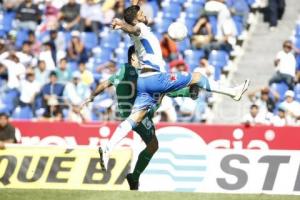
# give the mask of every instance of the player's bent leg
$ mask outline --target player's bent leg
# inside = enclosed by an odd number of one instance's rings
[[[244,93],[246,92],[249,86],[250,82],[247,78],[241,85],[240,85],[236,87],[228,87],[224,86],[218,81],[211,80],[209,79],[205,76],[200,73],[192,73],[192,80],[190,84],[197,84],[199,87],[204,89],[210,92],[218,93],[229,96],[230,97],[237,101],[239,101]]]
[[[119,124],[108,143],[107,143],[106,147],[102,148],[103,147],[99,147],[100,160],[100,164],[103,170],[107,170],[108,163],[109,159],[109,155],[110,153],[116,146],[130,131],[136,127],[139,122],[141,122],[147,112],[146,110],[140,110],[132,114],[125,120],[121,123]]]

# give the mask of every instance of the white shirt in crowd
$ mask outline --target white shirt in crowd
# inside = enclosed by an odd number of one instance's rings
[[[26,80],[21,81],[21,85],[20,90],[21,94],[20,95],[20,101],[22,101],[24,103],[32,103],[32,101],[37,93],[40,91],[40,85],[37,81],[33,81],[31,82],[25,79]]]
[[[7,60],[2,60],[1,63],[7,68],[8,72],[8,81],[7,85],[9,89],[19,88],[20,86],[20,81],[23,77],[24,79],[25,72],[26,70],[23,64],[14,62],[14,61],[6,59]]]
[[[260,113],[259,113],[254,117],[249,113],[247,114],[243,117],[242,123],[243,121],[243,123],[258,124],[268,124],[268,121],[266,120],[264,115]]]
[[[285,118],[281,118],[277,115],[276,115],[272,117],[270,121],[273,126],[281,127],[289,125],[288,124],[287,119]]]
[[[283,74],[287,74],[292,76],[295,77],[296,67],[296,61],[295,57],[292,52],[287,53],[282,50],[283,51],[279,51],[276,56],[276,61],[278,58],[279,62],[278,65],[276,69],[279,72]]]
[[[292,116],[300,116],[300,103],[296,101],[291,101],[293,102],[289,103],[287,101],[283,101],[285,102],[282,102],[279,106],[285,109],[288,113],[287,112],[288,116],[288,117],[293,118],[295,118]],[[290,113],[292,114],[289,114]]]
[[[52,71],[56,69],[55,63],[52,57],[52,54],[50,50],[46,50],[48,51],[43,51],[40,53],[39,60],[41,60],[45,61],[46,65],[46,69],[49,71]]]
[[[71,104],[76,105],[80,105],[80,104],[82,101],[90,96],[90,91],[89,87],[83,84],[84,83],[79,83],[78,82],[77,87],[74,83],[70,82],[68,83],[67,83],[65,88],[64,91],[64,96]]]
[[[81,17],[88,20],[93,21],[95,21],[102,22],[103,16],[101,10],[101,5],[99,4],[94,4],[90,5],[87,3],[85,3],[81,5],[80,14]]]

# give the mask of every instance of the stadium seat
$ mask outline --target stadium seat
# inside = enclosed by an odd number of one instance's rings
[[[201,5],[203,7],[206,2],[206,0],[192,0],[192,4],[196,6],[197,5]]]
[[[244,27],[243,16],[237,15],[235,15],[232,17],[236,27],[238,36],[241,35],[244,29]]]
[[[13,114],[13,118],[16,119],[29,120],[33,118],[33,114],[32,110],[29,106],[25,106],[23,107],[17,107],[14,112]]]
[[[180,52],[184,52],[186,49],[190,49],[191,45],[190,40],[189,38],[185,38],[183,41],[177,42],[177,47]]]
[[[279,100],[280,102],[284,100],[284,96],[286,91],[288,90],[288,86],[284,83],[274,83],[271,85],[271,89],[276,91],[278,92],[280,96]]]
[[[193,71],[197,66],[198,68],[199,64],[200,59],[204,57],[204,55],[205,55],[203,50],[186,50],[184,53],[186,63],[189,65],[190,69],[190,71]]]
[[[180,15],[181,9],[181,5],[177,3],[169,3],[171,4],[167,4],[169,5],[163,8],[163,16],[164,20],[166,18],[174,20],[178,18]]]
[[[215,37],[217,33],[217,17],[218,16],[214,15],[209,14],[208,17],[210,23],[212,27],[212,32]]]
[[[75,61],[69,61],[67,64],[68,69],[73,72],[78,70],[78,63]]]
[[[170,19],[163,19],[156,21],[156,22],[154,26],[154,31],[161,34],[162,33],[166,32],[167,31],[169,26],[172,22],[172,20]]]
[[[28,38],[28,30],[21,29],[23,30],[19,30],[17,33],[16,40],[16,46],[17,48],[21,48],[23,44],[23,42],[25,42]]]
[[[155,18],[156,17],[158,12],[159,12],[159,6],[157,2],[158,1],[150,1],[149,3],[153,10],[153,17]]]
[[[2,24],[3,24],[3,30],[6,32],[10,32],[8,31],[12,30],[12,24],[16,14],[14,11],[8,11],[4,12]]]
[[[295,96],[295,100],[299,102],[300,102],[300,83],[299,83],[295,86],[294,90]]]
[[[196,19],[190,18],[186,18],[185,20],[185,24],[188,30],[188,35],[191,36],[193,35],[193,28],[197,21]]]
[[[296,26],[295,32],[295,36],[299,39],[300,39],[300,24],[299,22]]]
[[[109,33],[101,38],[101,42],[100,44],[102,48],[104,48],[112,50],[117,48],[118,47],[121,40],[121,36],[119,32],[117,31],[110,31]]]
[[[221,69],[225,67],[228,64],[229,60],[229,54],[228,56],[227,52],[220,50],[214,50],[210,52],[208,60],[210,64],[217,68],[221,68]]]
[[[89,51],[94,48],[98,45],[98,38],[96,34],[97,33],[91,32],[84,32],[83,34],[82,32],[81,38],[85,45],[85,48]]]
[[[198,4],[197,6],[197,4],[195,5],[193,4],[187,8],[185,12],[186,12],[186,17],[188,18],[195,19],[195,20],[199,18],[202,10],[203,8],[203,6]]]
[[[94,67],[96,67],[107,62],[112,59],[112,53],[110,49],[106,49],[104,48],[99,51],[100,52],[94,53]]]

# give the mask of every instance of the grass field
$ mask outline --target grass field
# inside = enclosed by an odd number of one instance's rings
[[[89,191],[67,190],[29,190],[7,189],[0,189],[0,200],[115,200],[136,200],[134,199],[143,200],[299,200],[300,196],[296,196],[264,195],[244,195],[222,194],[214,194],[192,193],[185,193],[163,192],[142,192],[120,191]]]

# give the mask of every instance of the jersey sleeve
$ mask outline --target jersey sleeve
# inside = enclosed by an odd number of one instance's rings
[[[190,97],[191,95],[190,96],[190,91],[188,87],[181,89],[173,92],[167,93],[167,96],[172,98],[179,97]]]
[[[116,79],[116,74],[114,74],[110,76],[108,80],[109,83],[113,85]]]

